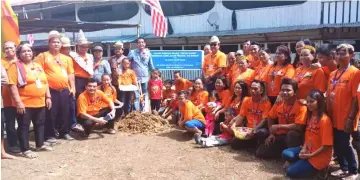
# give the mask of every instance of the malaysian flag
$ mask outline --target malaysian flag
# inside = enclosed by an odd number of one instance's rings
[[[27,37],[27,39],[30,45],[32,46],[34,43],[34,38],[33,34],[28,34]]]
[[[167,22],[161,7],[159,0],[142,0],[142,3],[149,5],[151,9],[151,14],[153,30],[155,36],[164,37],[166,37],[167,29]]]

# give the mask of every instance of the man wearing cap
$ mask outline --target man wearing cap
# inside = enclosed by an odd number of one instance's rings
[[[71,58],[60,53],[60,50],[62,45],[60,40],[61,36],[58,31],[51,31],[48,37],[49,51],[40,54],[36,57],[35,61],[41,65],[44,70],[47,77],[48,82],[52,100],[52,108],[46,112],[47,119],[45,122],[45,139],[50,143],[56,143],[55,134],[55,125],[57,125],[59,129],[59,137],[68,140],[74,140],[69,134],[70,131],[69,108],[63,108],[69,106],[71,97],[74,96],[75,91],[73,62]]]
[[[70,102],[69,107],[70,107],[69,114],[69,118],[71,122],[71,129],[77,131],[83,131],[83,129],[81,125],[79,124],[77,124],[76,115],[76,100],[74,95],[70,98]],[[71,58],[69,54],[70,54],[71,48],[73,46],[71,43],[70,39],[64,35],[60,38],[62,45],[60,52],[65,55],[70,57]],[[74,94],[76,93],[72,93]]]
[[[147,92],[147,84],[149,80],[149,71],[152,71],[154,68],[151,55],[149,50],[145,48],[146,46],[145,39],[141,37],[137,39],[137,44],[138,48],[130,51],[128,58],[129,59],[131,63],[131,67],[135,72],[137,76],[137,79],[140,80],[142,93],[144,96]],[[141,104],[139,100],[140,99],[140,95],[138,91],[136,91],[135,103],[135,109],[138,110],[143,110],[143,107],[139,104]],[[144,101],[147,98],[143,97]]]
[[[211,51],[209,43],[208,45],[207,43],[204,47],[204,56],[209,55],[207,54],[211,54]]]
[[[212,36],[210,40],[210,45],[211,53],[209,54],[205,57],[202,69],[203,74],[207,89],[210,94],[214,89],[215,81],[218,76],[223,76],[225,72],[226,64],[226,55],[222,52],[219,50],[220,46],[220,42],[218,37],[216,36]]]
[[[115,55],[110,57],[109,59],[109,63],[112,64],[116,64],[111,62],[113,61],[116,61],[116,63],[118,66],[119,71],[123,70],[122,69],[122,60],[127,57],[124,54],[123,56],[124,50],[123,43],[119,42],[116,42],[113,47],[116,49],[114,49]]]
[[[15,126],[16,113],[16,109],[17,108],[12,105],[12,100],[10,91],[9,86],[5,85],[1,87],[1,93],[3,100],[3,105],[2,110],[1,110],[4,115],[4,120],[6,125],[6,129],[7,141],[10,152],[15,153],[19,153],[20,151],[17,134]],[[16,55],[16,46],[14,42],[10,41],[6,41],[3,45],[3,52],[5,53],[5,57],[1,59],[2,66],[3,66],[6,71],[8,70],[11,64],[17,60]]]
[[[93,48],[94,56],[94,73],[93,78],[98,82],[96,83],[101,84],[101,78],[103,74],[111,74],[111,69],[109,64],[107,60],[103,59],[103,48],[99,45],[98,45]]]
[[[76,43],[77,48],[77,52],[70,52],[70,57],[72,57],[74,66],[74,70],[76,89],[76,99],[84,90],[85,92],[85,87],[87,83],[88,78],[92,77],[93,75],[93,70],[94,60],[93,55],[87,53],[92,42],[88,41],[85,36],[82,30],[80,30],[78,36]]]

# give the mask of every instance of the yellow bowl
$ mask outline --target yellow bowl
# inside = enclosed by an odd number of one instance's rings
[[[244,140],[251,138],[246,136],[249,134],[250,134],[253,129],[252,128],[244,127],[237,127],[235,130],[234,134],[236,138]]]

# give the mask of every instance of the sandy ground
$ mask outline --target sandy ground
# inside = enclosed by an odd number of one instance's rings
[[[198,148],[193,141],[188,133],[174,129],[170,131],[158,134],[148,135],[131,135],[120,133],[115,135],[101,134],[92,134],[91,138],[87,140],[63,141],[54,147],[54,152],[38,152],[39,158],[31,160],[20,157],[16,160],[2,160],[1,179],[8,180],[20,180],[27,179],[31,180],[64,179],[74,179],[78,180],[87,179],[95,179],[118,180],[122,179],[139,180],[166,180],[171,179],[198,180],[202,179],[211,180],[215,180],[220,179],[224,180],[253,179],[265,180],[270,179],[286,179],[282,168],[283,160],[262,160],[256,159],[252,153],[247,150],[239,151],[234,151],[227,147],[218,147],[206,149]]]

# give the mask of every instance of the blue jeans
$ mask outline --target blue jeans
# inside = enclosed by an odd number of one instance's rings
[[[294,148],[289,148],[284,150],[282,153],[282,157],[289,162],[292,163],[287,169],[287,173],[286,171],[288,177],[296,178],[300,178],[309,177],[316,174],[319,171],[311,165],[308,160],[303,159],[299,159],[299,156],[298,156],[301,150],[301,148],[299,147],[292,147]]]
[[[200,121],[200,120],[192,119],[194,120],[190,120],[186,122],[185,123],[185,127],[192,129],[196,128],[199,129],[203,129],[205,127],[203,123],[203,122]]]
[[[135,110],[140,111],[142,111],[144,107],[141,105],[139,99],[140,95],[139,91],[135,91],[135,100],[134,105]],[[142,94],[144,95],[144,99],[145,99],[145,95],[147,92],[147,86],[148,82],[144,82],[146,83],[141,83]],[[130,108],[129,111],[130,113]]]
[[[71,96],[70,99],[70,107],[69,114],[69,118],[71,122],[71,128],[74,128],[77,122],[76,115],[76,99]]]
[[[354,153],[350,145],[350,134],[346,133],[345,131],[341,130],[334,129],[334,151],[338,159],[339,164],[341,169],[344,171],[348,171],[353,174],[357,174],[358,170],[356,161]]]

